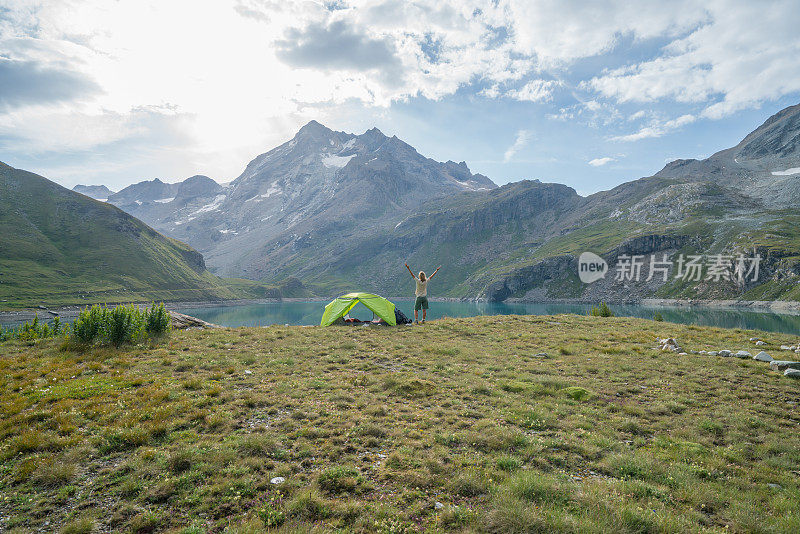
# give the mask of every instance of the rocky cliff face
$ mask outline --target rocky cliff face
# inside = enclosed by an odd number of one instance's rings
[[[97,200],[107,200],[114,192],[104,185],[79,185],[74,186],[72,190],[76,192]]]

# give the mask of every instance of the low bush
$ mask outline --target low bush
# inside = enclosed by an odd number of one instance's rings
[[[108,308],[104,306],[95,305],[90,308],[86,308],[80,311],[78,316],[72,324],[72,338],[79,343],[88,344],[93,343],[105,334],[105,329],[107,322]]]
[[[613,317],[614,315],[613,311],[609,307],[604,301],[598,306],[593,306],[590,310],[589,315],[593,316],[606,317]]]
[[[152,336],[161,335],[167,333],[171,330],[171,323],[170,316],[162,302],[157,305],[153,303],[150,309],[145,312],[145,328],[147,333]]]
[[[32,322],[25,322],[19,330],[0,331],[0,342],[16,336],[19,340],[30,342],[40,339],[45,339],[57,336],[61,334],[63,329],[59,318],[56,316],[51,324],[39,321],[38,315],[35,315]]]
[[[123,305],[110,309],[105,306],[96,305],[82,310],[71,326],[71,339],[79,344],[86,345],[97,343],[104,344],[109,343],[117,347],[127,343],[135,343],[148,336],[153,337],[162,335],[169,332],[171,326],[169,314],[162,303],[143,310],[135,305]]]

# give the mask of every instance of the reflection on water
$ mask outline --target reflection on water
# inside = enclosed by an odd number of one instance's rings
[[[767,331],[800,334],[800,315],[725,308],[681,307],[651,307],[635,305],[611,305],[616,315],[652,319],[656,312],[661,313],[665,321],[686,324],[691,324],[729,328],[757,329]],[[272,302],[260,304],[179,309],[178,311],[224,326],[266,326],[272,324],[307,325],[319,325],[325,302]],[[570,313],[586,315],[590,306],[579,304],[539,303],[442,302],[432,301],[428,313],[428,320],[443,317],[468,317],[482,315],[505,315],[510,314],[547,315]],[[363,320],[372,318],[372,312],[359,303],[349,314]],[[395,304],[409,317],[413,319],[413,301],[395,300]]]

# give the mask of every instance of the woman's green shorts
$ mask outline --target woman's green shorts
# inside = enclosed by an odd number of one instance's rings
[[[420,297],[416,297],[415,305],[414,306],[414,310],[417,311],[421,309],[427,310],[429,306],[428,304],[428,300],[426,296],[418,296]]]

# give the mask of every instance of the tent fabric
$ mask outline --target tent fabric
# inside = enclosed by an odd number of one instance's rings
[[[329,326],[339,318],[345,315],[359,302],[363,304],[377,316],[385,321],[390,325],[396,325],[395,308],[395,304],[382,297],[373,294],[358,292],[341,295],[326,305],[320,324],[322,326]]]

